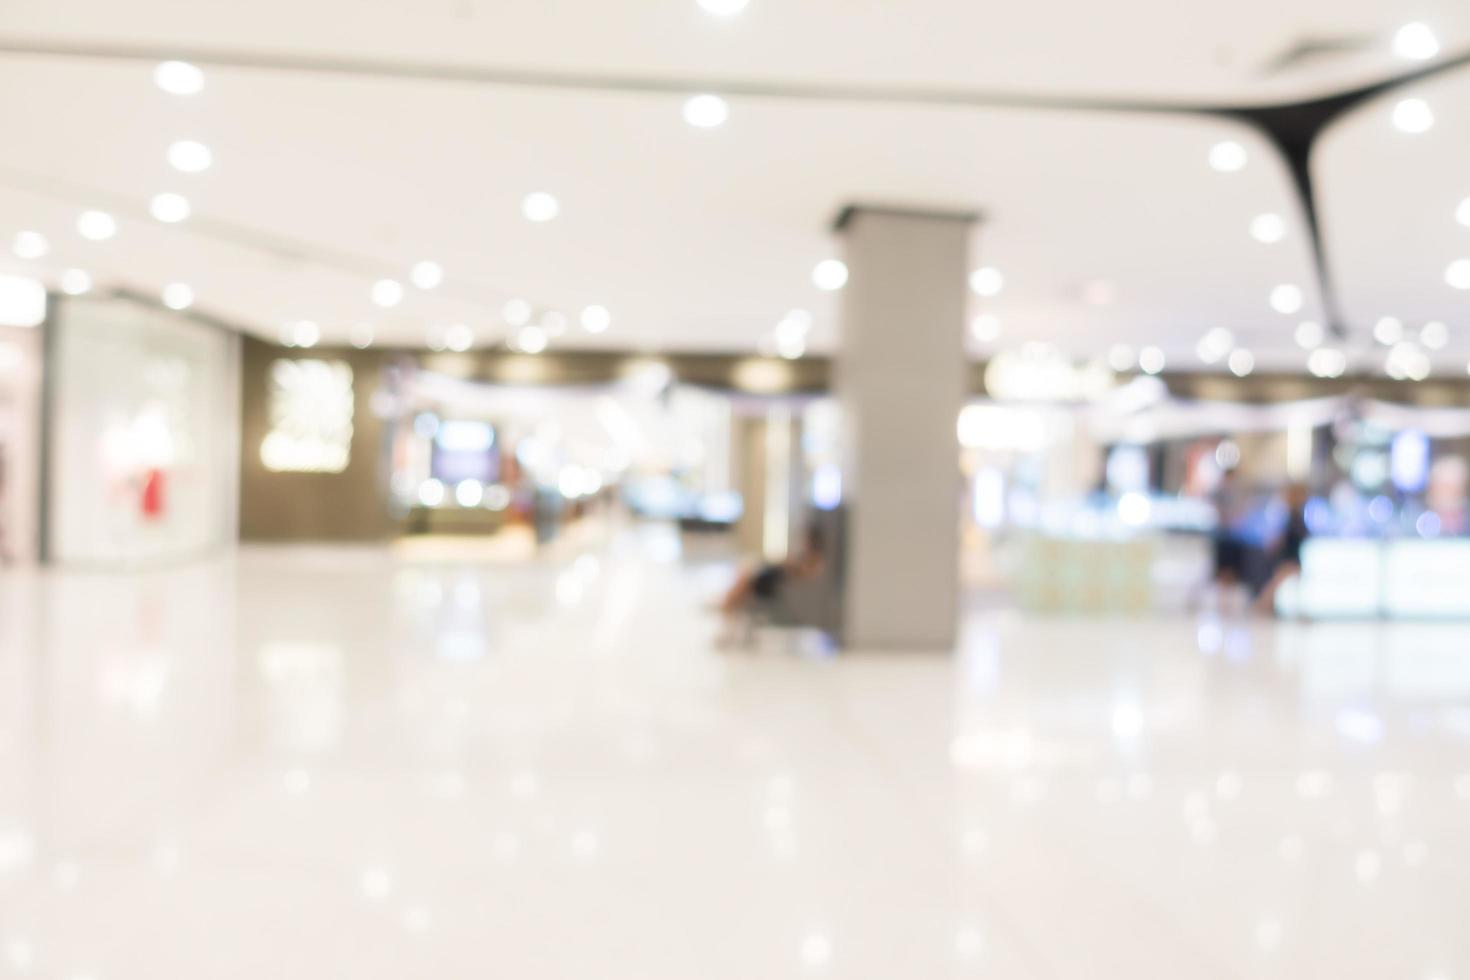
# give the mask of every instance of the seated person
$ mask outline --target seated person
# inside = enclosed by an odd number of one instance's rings
[[[769,605],[778,600],[784,588],[791,580],[816,578],[824,569],[823,542],[821,532],[816,527],[808,527],[804,535],[801,548],[781,564],[766,564],[741,573],[722,599],[719,608],[725,619],[727,637],[733,631],[731,627],[742,617],[747,615],[759,605]]]

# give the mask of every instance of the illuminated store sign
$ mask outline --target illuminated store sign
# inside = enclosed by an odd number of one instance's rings
[[[261,444],[260,457],[267,469],[278,472],[341,473],[349,463],[353,431],[354,397],[352,368],[344,362],[306,359],[280,359],[270,365],[268,411],[270,430]]]
[[[987,367],[984,378],[986,390],[993,399],[1005,401],[1088,402],[1099,400],[1115,387],[1113,372],[1104,364],[1090,363],[1079,366],[1072,363],[1048,344],[1029,344],[1019,350],[998,352]]]

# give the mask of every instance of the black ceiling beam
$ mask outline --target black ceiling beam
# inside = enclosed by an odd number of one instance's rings
[[[1470,51],[1421,68],[1370,84],[1319,98],[1283,104],[1203,110],[1206,114],[1235,120],[1253,128],[1273,147],[1287,167],[1294,191],[1306,222],[1320,294],[1329,331],[1341,339],[1348,335],[1348,327],[1329,261],[1321,219],[1321,203],[1311,168],[1312,155],[1324,134],[1336,123],[1364,104],[1410,85],[1470,64]]]

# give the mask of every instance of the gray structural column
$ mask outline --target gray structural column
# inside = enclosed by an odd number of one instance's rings
[[[850,275],[843,296],[840,350],[836,362],[835,390],[842,409],[844,505],[846,511],[843,644],[850,649],[940,651],[953,647],[958,617],[960,475],[956,423],[966,395],[965,316],[969,241],[975,214],[851,206],[837,220]]]

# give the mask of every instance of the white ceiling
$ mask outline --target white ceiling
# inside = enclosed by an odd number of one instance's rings
[[[835,304],[810,284],[812,264],[838,250],[827,229],[836,210],[853,199],[979,208],[990,217],[975,235],[976,260],[1004,270],[1006,291],[976,305],[1001,317],[1001,345],[1042,339],[1081,355],[1103,352],[1115,341],[1163,346],[1174,366],[1197,366],[1194,344],[1210,327],[1229,326],[1262,364],[1301,370],[1306,356],[1290,340],[1297,319],[1272,313],[1266,298],[1276,283],[1311,284],[1310,257],[1283,169],[1251,134],[1217,121],[1170,115],[947,107],[737,96],[724,128],[694,131],[680,120],[682,85],[899,85],[1106,97],[1251,102],[1309,95],[1402,70],[1386,46],[1403,5],[1363,0],[1201,5],[1149,0],[1096,4],[1056,0],[1002,6],[952,0],[755,0],[738,19],[712,19],[691,0],[435,2],[400,0],[220,2],[13,0],[0,11],[0,44],[127,44],[194,55],[205,49],[672,80],[670,93],[564,90],[212,66],[202,95],[178,98],[155,89],[149,61],[1,54],[0,241],[27,227],[48,235],[53,253],[37,264],[0,256],[0,266],[54,276],[67,265],[87,268],[99,282],[152,291],[175,279],[192,284],[203,308],[273,337],[288,320],[316,319],[331,341],[366,321],[381,341],[422,345],[431,326],[465,321],[485,344],[504,337],[499,309],[512,296],[572,314],[590,302],[610,308],[615,326],[600,337],[571,332],[560,344],[619,348],[752,350],[793,306],[816,313],[815,350],[832,346]],[[1372,106],[1333,133],[1318,158],[1332,258],[1352,325],[1365,330],[1381,314],[1448,321],[1456,338],[1442,360],[1463,370],[1470,343],[1468,297],[1444,285],[1445,265],[1470,253],[1470,232],[1453,221],[1470,181],[1457,173],[1470,145],[1470,72],[1420,87],[1439,117],[1431,133],[1409,138],[1390,127],[1387,106]],[[445,265],[448,281],[385,315],[367,299],[373,279],[406,274],[423,257]],[[1271,77],[1259,68],[1303,38],[1371,40],[1365,49]],[[1470,9],[1427,2],[1412,14],[1433,24],[1447,50],[1470,35]],[[176,138],[200,139],[214,149],[215,167],[201,175],[172,173],[164,149]],[[149,219],[148,198],[165,189],[189,195],[196,216],[178,227]],[[1241,174],[1219,175],[1205,164],[1210,145],[1229,137],[1247,145],[1251,162]],[[122,229],[110,242],[83,242],[72,225],[87,206],[115,213]],[[1287,217],[1291,230],[1283,243],[1262,246],[1247,233],[1252,216],[1269,210]],[[557,221],[531,225],[519,215],[523,195],[551,190],[563,205]],[[1086,283],[1111,282],[1117,299],[1103,308],[1082,301]]]
[[[565,70],[581,74],[630,73],[665,78],[717,77],[994,88],[1013,91],[1134,95],[1173,100],[1264,99],[1363,80],[1384,64],[1389,33],[1406,19],[1427,20],[1448,40],[1467,36],[1470,11],[1452,0],[1419,0],[1411,5],[1385,0],[1244,0],[1211,4],[1158,0],[1121,0],[1104,4],[1065,0],[1031,0],[1025,4],[947,0],[752,0],[743,15],[727,19],[710,17],[692,0],[262,0],[246,4],[221,0],[7,0],[0,26],[9,38],[53,38],[382,58],[391,61]],[[1263,67],[1301,41],[1376,40],[1379,50],[1275,78],[1262,77]]]

